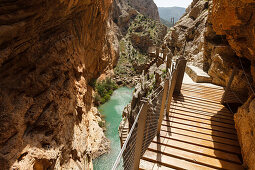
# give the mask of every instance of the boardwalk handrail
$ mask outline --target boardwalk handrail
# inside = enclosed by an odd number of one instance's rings
[[[176,80],[178,79],[178,70],[184,70],[179,68],[179,60],[175,65],[170,59],[168,55],[167,64],[167,74],[166,78],[160,85],[157,89],[146,98],[142,99],[143,103],[139,110],[139,111],[125,141],[117,158],[112,168],[114,170],[120,165],[121,159],[123,156],[123,165],[125,170],[138,169],[140,163],[140,159],[147,149],[154,138],[159,132],[161,125],[164,113],[165,113],[165,106],[167,111],[168,104],[170,108],[171,101],[175,87]],[[166,105],[166,101],[168,97],[167,108]]]
[[[118,155],[116,160],[113,166],[112,170],[115,170],[118,166],[120,162],[121,157],[123,153],[126,148],[128,142],[126,141],[129,141],[130,138],[132,133],[133,132],[139,117],[142,109],[144,105],[144,103],[141,107],[139,112],[138,115],[137,115],[135,120],[128,135],[126,140],[122,147],[122,148],[119,154]]]

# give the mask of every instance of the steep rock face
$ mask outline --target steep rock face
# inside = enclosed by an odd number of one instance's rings
[[[138,14],[137,10],[129,6],[126,0],[114,0],[113,4],[112,17],[112,18],[114,22],[118,27],[120,31],[119,32],[118,37],[120,38],[121,36],[126,34],[129,26],[130,21],[135,18]]]
[[[214,0],[213,2],[212,21],[214,29],[218,35],[226,35],[228,41],[231,47],[236,53],[239,57],[245,57],[254,62],[255,60],[254,53],[255,55],[255,46],[254,42],[255,34],[254,30],[255,26],[255,18],[254,14],[255,6],[255,2],[252,0]]]
[[[242,150],[242,154],[244,162],[245,167],[248,169],[254,170],[255,168],[255,139],[254,135],[255,127],[255,100],[253,95],[240,109],[239,107],[238,113],[234,115],[235,120],[235,124],[237,131],[239,142]]]
[[[254,137],[255,123],[254,118],[255,110],[254,101],[255,69],[255,54],[255,32],[254,34],[255,26],[255,18],[254,14],[255,10],[255,2],[252,0],[213,0],[212,20],[213,28],[217,34],[225,36],[229,44],[237,56],[236,62],[246,71],[243,81],[248,85],[246,90],[252,95],[248,101],[240,108],[235,116],[236,129],[237,129],[239,141],[242,149],[242,153],[244,160],[244,164],[250,169],[255,169],[255,159],[254,150],[255,146],[254,141]],[[241,64],[241,60],[246,60],[246,64]]]
[[[113,66],[116,61],[116,56],[114,43],[107,42],[106,37],[110,40],[115,38],[111,30],[106,30],[111,24],[108,20],[108,14],[112,1],[108,0],[96,1],[87,0],[65,1],[61,0],[53,1],[32,0],[28,1],[1,1],[0,11],[0,125],[0,167],[4,169],[12,168],[17,169],[46,169],[50,168],[61,169],[69,169],[83,167],[88,170],[92,166],[91,159],[105,152],[107,148],[107,141],[102,130],[97,123],[100,119],[99,114],[92,104],[93,90],[88,84],[91,79]]]
[[[235,1],[225,0],[221,1],[215,0],[212,2],[214,3],[212,12],[211,21],[213,25],[213,28],[218,35],[226,36],[227,41],[238,57],[247,58],[251,64],[244,65],[244,69],[248,67],[248,74],[251,74],[253,77],[253,82],[255,79],[255,72],[250,70],[254,70],[255,60],[255,56],[254,58],[255,52],[255,35],[254,31],[255,25],[255,18],[254,14],[255,8],[255,2],[250,0],[244,0],[240,1],[234,0]]]
[[[139,13],[151,19],[158,20],[159,22],[159,18],[158,9],[153,0],[144,0],[146,1],[140,0],[114,0],[113,3],[113,8],[112,17],[115,24],[118,25],[118,26],[122,34],[124,35],[126,34],[129,27],[130,22],[135,18],[138,14]]]
[[[131,7],[132,7],[142,14],[150,18],[151,19],[158,20],[159,22],[159,16],[158,9],[156,5],[153,0],[126,0]]]
[[[165,39],[165,42],[172,51],[175,56],[179,56],[183,55],[187,58],[190,65],[194,65],[202,69],[209,74],[212,78],[212,82],[217,85],[226,86],[229,79],[232,73],[234,66],[238,68],[237,74],[235,77],[231,88],[239,93],[243,94],[247,94],[247,84],[244,80],[245,76],[245,73],[249,73],[248,69],[244,72],[242,68],[238,63],[239,61],[234,50],[230,46],[224,35],[218,35],[213,29],[212,19],[211,14],[213,4],[212,0],[204,1],[206,0],[193,0],[192,4],[186,9],[186,13],[184,15],[177,23],[168,34]],[[243,60],[244,65],[249,65],[249,62]]]
[[[188,62],[193,62],[194,65],[201,67],[203,66],[203,62],[204,40],[204,34],[208,17],[208,13],[209,3],[208,1],[200,0],[201,1],[194,0],[190,6],[186,9],[186,13],[184,15],[169,32],[165,39],[165,42],[167,45],[172,51],[175,56],[179,56],[183,55],[184,49],[185,47],[185,57],[190,61]]]

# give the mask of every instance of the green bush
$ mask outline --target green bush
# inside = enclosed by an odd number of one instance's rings
[[[95,104],[98,105],[102,104],[108,101],[110,98],[114,90],[116,90],[118,87],[116,83],[109,78],[107,78],[107,79],[100,82],[97,82],[95,85],[96,94],[95,97]]]
[[[105,127],[105,125],[104,121],[99,121],[98,124],[101,128]]]
[[[101,103],[101,99],[100,95],[96,93],[95,98],[94,96],[94,101],[96,105],[99,105]]]

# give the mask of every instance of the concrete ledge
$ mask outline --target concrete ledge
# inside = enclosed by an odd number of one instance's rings
[[[185,71],[194,82],[199,83],[210,83],[212,82],[212,78],[206,73],[201,69],[195,66],[187,66]]]

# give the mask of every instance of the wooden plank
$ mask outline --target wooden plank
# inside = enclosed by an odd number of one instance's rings
[[[233,121],[233,113],[232,116],[227,116],[221,113],[210,111],[209,109],[205,109],[201,108],[198,106],[196,107],[187,105],[186,103],[172,103],[172,106],[177,106],[173,108],[176,109],[180,111],[184,111],[191,112],[196,114],[207,115],[205,116],[216,117],[221,118]]]
[[[209,98],[204,95],[193,95],[195,94],[191,92],[187,92],[183,93],[182,91],[182,94],[184,98],[186,97],[199,100],[199,101],[203,101],[213,103],[221,105],[219,104],[221,104],[218,98]]]
[[[195,87],[197,86],[193,87],[183,86],[182,89],[183,90],[198,91],[202,93],[206,93],[210,94],[213,93],[217,94],[222,95],[224,94],[224,90],[219,90],[211,89],[200,87]]]
[[[229,134],[217,131],[209,130],[210,129],[205,129],[197,127],[187,125],[176,122],[164,122],[166,121],[162,122],[162,125],[173,127],[175,127],[183,129],[189,129],[187,130],[192,131],[207,135],[215,136],[229,139],[234,140],[238,140],[237,136],[233,134]]]
[[[205,157],[209,157],[213,159],[221,159],[227,161],[233,162],[239,164],[241,164],[241,162],[238,156],[238,155],[221,151],[217,150],[212,149],[214,148],[209,148],[201,146],[190,144],[179,140],[175,140],[170,137],[166,138],[163,142],[158,143],[156,139],[155,139],[152,141],[156,144],[163,144],[167,147],[172,147],[176,149],[183,150],[185,151],[194,153]],[[162,138],[164,138],[163,136]]]
[[[173,103],[180,104],[181,104],[188,107],[193,107],[194,109],[194,107],[198,110],[214,113],[214,114],[217,113],[217,114],[232,118],[233,120],[233,113],[232,113],[224,106],[215,107],[209,104],[204,104],[204,105],[199,102],[195,102],[187,100],[186,99],[183,103],[183,101],[174,100]]]
[[[182,91],[182,94],[186,94],[184,93],[191,94],[195,97],[196,96],[203,96],[203,97],[208,99],[211,98],[216,98],[217,100],[217,97],[219,101],[220,100],[223,94],[223,92],[219,92],[218,93],[216,92],[211,91],[213,92],[207,92],[206,90],[196,89],[198,90],[194,89],[186,89],[184,88],[180,91]],[[216,95],[213,95],[214,94]]]
[[[214,131],[218,131],[236,135],[236,130],[232,129],[225,128],[217,126],[214,126],[202,123],[203,122],[196,122],[185,119],[181,119],[176,117],[172,117],[169,119],[164,119],[165,124],[167,122],[176,122],[189,125],[192,126],[199,127],[204,129],[208,129]]]
[[[198,122],[204,123],[210,125],[222,127],[226,128],[235,129],[235,126],[230,124],[227,124],[220,122],[213,121],[199,118],[190,116],[189,115],[181,114],[177,113],[179,112],[172,112],[175,114],[171,114],[171,117],[174,117],[184,119],[193,121]]]
[[[191,101],[189,98],[179,99],[174,98],[173,103],[176,103],[180,104],[180,103],[184,105],[184,104],[188,106],[194,106],[196,108],[208,108],[209,105],[211,109],[212,108],[210,112],[216,113],[218,112],[223,115],[230,117],[233,117],[233,113],[232,113],[224,106],[221,105],[217,106],[211,104],[213,103],[205,103],[199,100],[195,100],[191,99]]]
[[[233,115],[227,108],[220,104],[221,97],[224,91],[222,88],[207,87],[199,85],[187,85],[183,84],[182,92],[183,96],[176,97],[171,104],[169,117],[164,117],[162,123],[159,136],[154,138],[154,139],[145,153],[142,159],[147,166],[139,167],[145,169],[225,169],[243,169],[239,155],[241,153],[239,144],[237,138],[236,131],[234,126]]]
[[[182,92],[185,93],[193,93],[194,95],[204,97],[209,99],[210,98],[217,99],[221,99],[222,95],[221,93],[215,93],[217,92],[213,93],[203,92],[199,90],[184,89],[182,89]]]
[[[183,87],[191,87],[195,88],[193,87],[200,88],[212,89],[217,90],[223,90],[224,92],[224,88],[219,86],[217,87],[208,86],[202,85],[195,83],[197,84],[191,84],[183,83]]]
[[[234,124],[233,117],[231,118],[232,117],[227,117],[223,115],[217,114],[219,113],[208,112],[198,109],[194,109],[194,107],[186,107],[186,105],[174,104],[172,104],[172,108],[171,108],[170,112],[173,111],[173,112],[177,111],[183,113],[191,113],[198,116],[205,116],[204,118],[210,119],[214,118],[221,119],[222,121],[222,122],[230,124]]]
[[[230,111],[228,111],[228,109],[224,106],[220,104],[213,105],[209,102],[200,102],[200,100],[196,100],[189,98],[185,98],[179,97],[181,98],[174,98],[174,102],[179,102],[186,103],[190,105],[197,105],[201,107],[206,108],[208,107],[208,105],[212,108],[210,109],[216,110],[218,111],[224,109],[222,110],[227,110],[227,114],[228,112],[230,115]]]
[[[176,105],[172,105],[172,107],[170,111],[170,113],[173,113],[170,115],[173,115],[177,113],[180,114],[196,118],[199,118],[205,120],[209,120],[215,122],[219,122],[223,124],[223,123],[226,124],[233,125],[234,127],[234,121],[232,120],[222,118],[218,117],[208,116],[195,113],[191,112],[193,111],[189,111],[182,109],[184,110],[178,110],[178,108],[173,108],[177,106]]]
[[[184,95],[184,93],[182,97],[180,94],[177,98],[176,95],[174,99],[178,101],[183,101],[187,100],[196,102],[208,105],[208,104],[214,106],[221,106],[223,105],[218,102],[214,102],[209,100],[210,99],[205,100],[200,98],[196,98],[195,96]]]
[[[160,154],[161,160],[159,161],[157,161],[157,152],[155,151],[147,150],[144,155],[142,159],[144,160],[148,160],[156,162],[158,162],[162,165],[172,168],[177,169],[194,169],[199,170],[210,169],[214,169],[205,166],[199,165],[195,163],[184,160],[180,157],[172,155],[173,156],[163,155],[165,154]]]
[[[174,168],[167,167],[163,165],[158,164],[160,163],[155,163],[147,159],[148,160],[145,160],[141,159],[140,164],[140,165],[139,169],[150,170],[167,170],[165,169],[170,170],[174,170]]]
[[[180,141],[194,145],[202,146],[205,147],[221,151],[236,154],[241,154],[240,147],[238,146],[232,146],[228,144],[219,143],[219,142],[202,139],[197,138],[190,136],[187,134],[180,134],[172,132],[169,135],[169,133],[165,131],[161,131],[160,133],[160,137],[169,138],[179,141]]]
[[[165,131],[169,133],[169,134],[173,133],[182,134],[187,134],[192,137],[206,140],[213,141],[220,143],[227,144],[233,146],[238,146],[239,148],[239,144],[237,140],[233,140],[225,138],[214,136],[209,135],[200,133],[195,131],[192,131],[188,129],[184,129],[177,127],[171,127],[164,125],[162,125],[161,128],[162,131]]]
[[[167,146],[164,151],[157,151],[157,144],[153,143],[150,145],[148,150],[155,152],[160,153],[168,158],[171,158],[172,156],[179,157],[191,163],[195,163],[198,165],[204,166],[206,169],[210,167],[213,168],[221,168],[234,170],[234,169],[238,170],[242,169],[242,167],[241,165],[232,163],[227,161],[219,160],[214,158],[208,157],[190,152],[170,147]],[[166,159],[163,159],[162,157],[162,161],[166,161],[166,163],[167,163]],[[171,143],[168,139],[169,145],[171,145]],[[175,163],[174,165],[176,165]],[[183,166],[182,164],[181,166]]]

